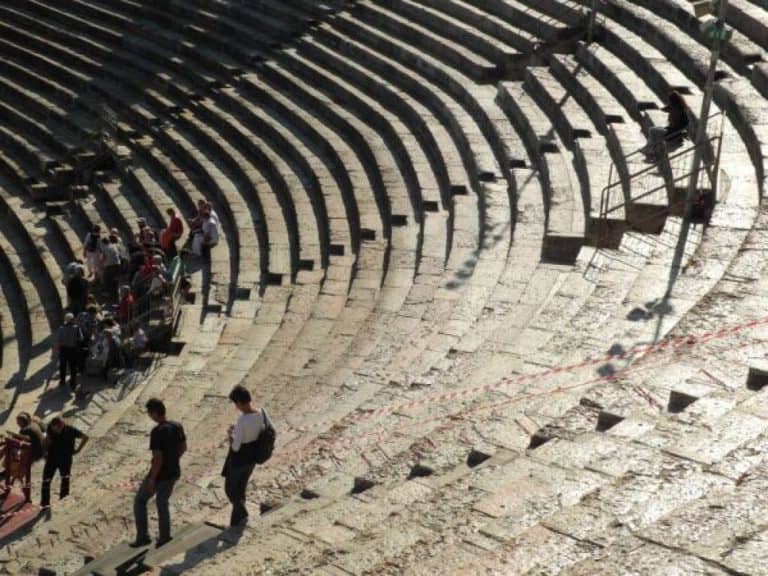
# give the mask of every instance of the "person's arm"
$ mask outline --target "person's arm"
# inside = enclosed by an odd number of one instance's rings
[[[179,437],[178,452],[180,458],[187,450],[187,445],[185,433],[182,425],[178,423],[178,433]]]
[[[54,344],[52,348],[52,355],[54,356],[59,353],[60,347],[61,327],[59,327],[56,332],[55,335],[55,339]]]
[[[242,444],[243,440],[243,427],[240,419],[239,418],[234,427],[232,437],[231,450],[234,452],[238,452]]]
[[[152,450],[152,458],[150,471],[148,476],[147,491],[152,495],[155,491],[157,478],[158,478],[162,465],[163,455],[161,450]]]
[[[78,446],[74,449],[74,454],[77,454],[82,451],[82,450],[89,440],[89,436],[87,434],[81,433],[81,435],[79,438],[79,442]]]
[[[274,426],[265,408],[262,408],[261,411],[263,419],[263,422],[266,428],[274,428]]]

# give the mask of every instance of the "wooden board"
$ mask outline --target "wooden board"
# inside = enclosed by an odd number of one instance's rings
[[[141,563],[148,568],[161,566],[179,554],[183,554],[199,545],[212,539],[220,536],[223,530],[219,527],[206,523],[186,526],[176,534],[170,542],[159,548],[153,549],[144,556]]]
[[[90,576],[94,574],[101,576],[113,576],[122,574],[129,568],[137,563],[151,548],[151,544],[146,546],[135,548],[130,547],[129,544],[124,542],[112,548],[99,557],[90,562],[77,571],[73,576]]]

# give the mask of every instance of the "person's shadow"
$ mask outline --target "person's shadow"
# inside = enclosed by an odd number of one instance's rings
[[[47,521],[51,519],[50,510],[46,510],[40,509],[34,517],[9,534],[4,538],[0,540],[0,546],[4,547],[22,539],[29,534],[38,523],[45,519]]]

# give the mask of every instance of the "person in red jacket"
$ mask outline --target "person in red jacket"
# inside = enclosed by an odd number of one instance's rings
[[[176,243],[183,236],[183,223],[180,217],[178,216],[173,208],[169,208],[165,211],[169,218],[168,224],[161,234],[160,239],[160,244],[167,257],[171,259],[178,254]]]
[[[120,297],[117,314],[118,321],[122,324],[128,323],[132,320],[133,312],[134,298],[130,286],[124,284],[120,289]]]

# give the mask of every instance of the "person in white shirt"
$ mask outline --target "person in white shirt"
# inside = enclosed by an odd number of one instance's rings
[[[120,259],[123,264],[128,262],[129,258],[129,254],[127,248],[122,240],[119,231],[115,228],[110,229],[110,241],[113,236],[117,240],[115,242]]]
[[[210,216],[216,223],[218,226],[220,223],[220,219],[211,202],[207,201],[206,200],[205,207],[205,208],[210,215]]]
[[[252,451],[259,436],[271,424],[265,410],[255,410],[251,404],[251,394],[245,387],[238,385],[229,393],[229,398],[241,413],[235,425],[230,427],[229,432],[230,450],[222,473],[225,477],[225,492],[233,507],[230,522],[230,526],[236,526],[247,520],[248,514],[245,504],[247,486],[256,463],[253,458]]]
[[[219,222],[218,217],[216,217],[210,212],[204,212],[204,219],[202,225],[203,241],[203,245],[208,247],[209,249],[217,244],[219,240]]]
[[[200,223],[199,228],[194,231],[192,239],[192,249],[193,253],[203,258],[204,262],[210,263],[210,258],[211,248],[217,244],[219,240],[219,223],[218,216],[214,216],[214,213],[206,206],[201,209],[199,220]]]
[[[102,239],[101,259],[102,281],[102,290],[108,301],[113,302],[117,299],[118,295],[117,291],[121,269],[121,260],[119,252],[118,241],[117,236],[111,235],[110,237]]]
[[[84,242],[83,251],[83,255],[86,262],[89,274],[88,278],[90,279],[96,277],[100,262],[101,254],[100,255],[101,245],[101,230],[100,225],[96,224],[86,236]]]

